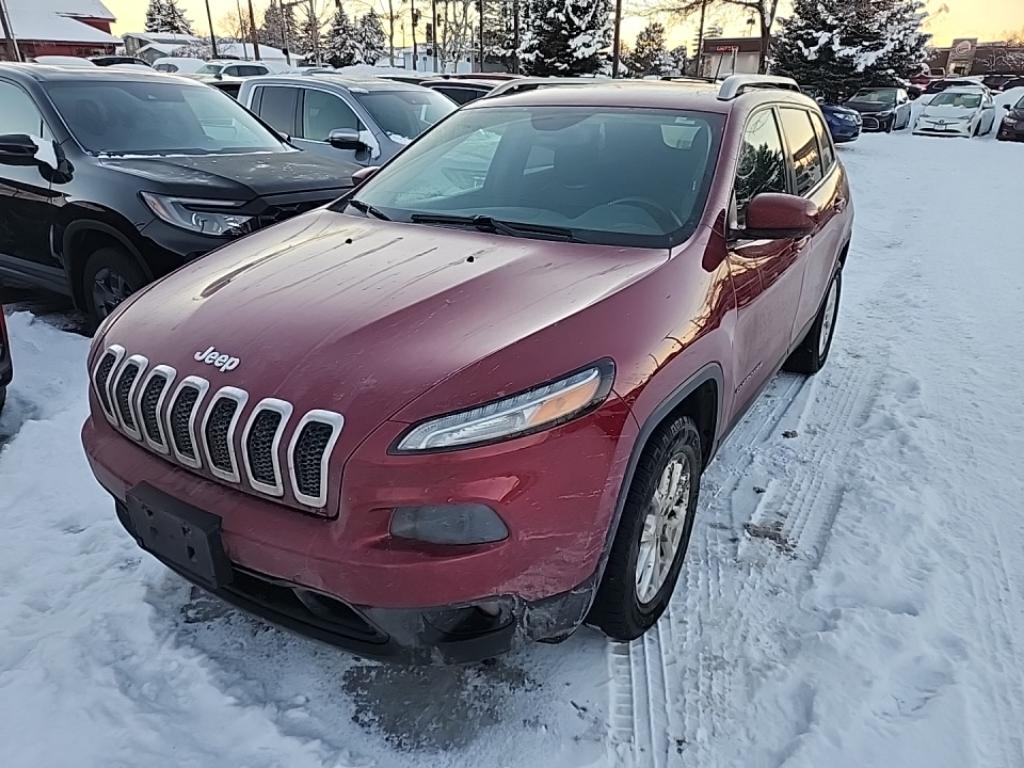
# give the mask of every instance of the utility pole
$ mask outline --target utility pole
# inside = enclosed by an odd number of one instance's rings
[[[697,63],[695,73],[699,78],[702,74],[703,66],[703,46],[705,27],[706,12],[707,0],[701,0],[701,7],[697,45]]]
[[[431,0],[431,34],[428,42],[432,45],[433,55],[433,72],[439,73],[439,62],[440,58],[438,49],[437,0]]]
[[[5,39],[8,57],[12,60],[18,62],[22,61],[20,49],[11,24],[8,13],[5,0],[0,0],[0,29],[3,33]]]
[[[251,38],[255,60],[259,61],[260,59],[259,45],[257,35],[252,0],[248,0],[248,9],[249,13]]]
[[[614,24],[613,53],[612,74],[612,78],[618,78],[620,67],[621,21],[622,17],[622,0],[616,0]]]
[[[416,33],[416,29],[418,21],[418,17],[415,5],[415,0],[410,0],[411,8],[412,43],[412,58],[413,70],[417,71],[417,58],[418,54],[417,50]]]
[[[513,40],[512,63],[512,72],[519,75],[519,58],[520,36],[520,0],[513,0],[512,4],[513,20]]]
[[[218,56],[216,44],[216,40],[210,7],[209,0],[205,0],[206,11],[207,13],[210,32],[211,48],[211,55],[215,60]],[[4,0],[0,0],[1,4]]]
[[[290,42],[290,32],[288,24],[287,11],[291,9],[291,5],[286,6],[284,0],[279,0],[278,4],[282,27],[282,47],[286,57],[286,64],[291,67]]]
[[[478,43],[479,53],[479,71],[484,73],[484,68],[485,48],[484,44],[485,24],[485,0],[479,0],[479,39]]]

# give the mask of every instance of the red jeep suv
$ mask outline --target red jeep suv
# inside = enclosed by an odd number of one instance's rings
[[[847,179],[817,105],[784,79],[739,76],[722,83],[610,82],[575,88],[550,88],[476,102],[452,114],[339,201],[225,246],[129,298],[99,329],[90,357],[91,416],[83,428],[84,445],[98,481],[114,496],[118,518],[140,545],[189,580],[254,613],[364,655],[414,662],[453,662],[491,657],[530,639],[561,640],[585,620],[619,641],[638,637],[658,619],[674,590],[697,510],[700,477],[722,441],[779,368],[814,374],[828,358],[853,216]]]

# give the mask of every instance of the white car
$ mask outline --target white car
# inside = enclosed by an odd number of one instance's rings
[[[937,94],[926,104],[918,117],[913,130],[914,135],[923,135],[956,136],[969,138],[990,133],[993,129],[996,119],[995,105],[991,93],[983,86],[956,86]]]
[[[239,81],[245,78],[273,74],[272,69],[262,62],[237,61],[211,61],[187,76],[203,82],[224,81]]]
[[[153,61],[153,69],[162,73],[185,75],[191,74],[208,65],[203,59],[186,57],[161,57]]]

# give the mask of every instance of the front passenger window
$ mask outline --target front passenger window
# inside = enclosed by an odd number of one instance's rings
[[[785,156],[778,126],[773,111],[768,108],[755,114],[747,125],[740,154],[735,187],[736,222],[739,227],[744,227],[746,222],[746,209],[753,197],[764,192],[783,193],[788,192]]]
[[[19,87],[10,83],[0,82],[0,104],[4,105],[0,113],[0,135],[7,134],[24,134],[47,139],[49,135],[41,114],[32,99]]]
[[[338,96],[322,91],[305,89],[302,113],[302,137],[309,140],[326,142],[331,131],[338,129],[346,129],[361,130],[362,126],[354,111]]]

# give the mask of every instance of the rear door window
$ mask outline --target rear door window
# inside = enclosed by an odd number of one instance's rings
[[[259,89],[253,101],[254,106],[258,105],[258,113],[260,117],[278,131],[291,135],[296,135],[296,116],[300,89],[287,87],[264,87]]]
[[[812,114],[812,119],[818,139],[822,155],[822,163],[826,176],[831,169],[835,161],[835,151],[832,143],[830,134],[824,123],[823,119],[818,114]]]
[[[237,66],[233,74],[244,77],[264,75],[268,73],[264,67],[251,65]]]
[[[783,129],[789,147],[790,161],[794,169],[796,182],[796,193],[802,196],[810,192],[823,178],[823,170],[819,145],[810,117],[810,113],[802,109],[785,107],[780,110]]]
[[[773,109],[764,109],[754,114],[746,126],[738,167],[735,188],[737,226],[745,227],[747,206],[756,195],[763,193],[789,193],[785,154],[781,137]]]
[[[0,113],[0,134],[25,134],[41,138],[50,138],[49,132],[46,127],[41,114],[31,97],[18,86],[7,82],[0,82],[0,104],[4,105]]]

